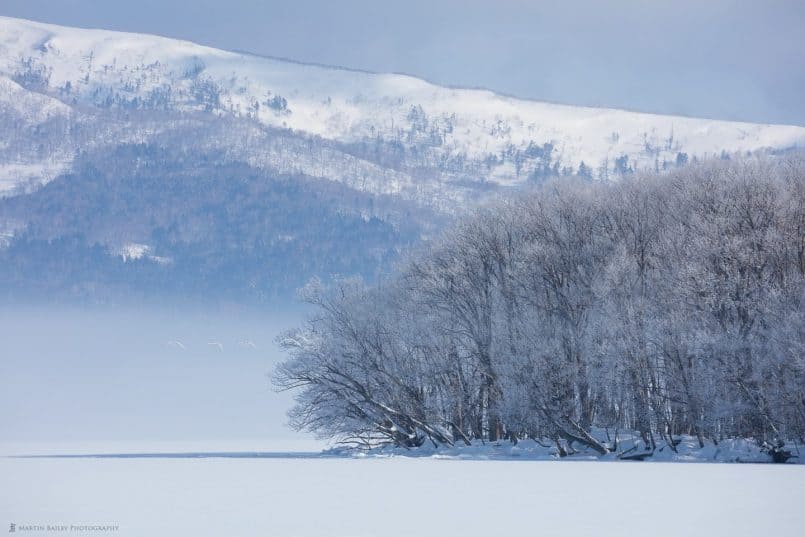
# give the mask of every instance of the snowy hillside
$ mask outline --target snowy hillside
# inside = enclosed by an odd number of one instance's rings
[[[103,117],[105,135],[87,134],[67,148],[63,143],[45,144],[36,154],[6,147],[0,151],[0,188],[7,189],[36,176],[45,181],[69,165],[74,151],[122,140],[145,141],[167,128],[146,112],[173,112],[180,118],[195,116],[248,119],[248,131],[228,139],[210,141],[254,165],[341,181],[364,191],[404,195],[410,199],[456,198],[467,181],[513,186],[548,174],[575,173],[605,176],[640,169],[660,169],[708,156],[805,145],[805,128],[697,119],[543,103],[500,96],[489,91],[444,88],[410,76],[369,73],[297,63],[214,49],[188,42],[154,36],[70,28],[0,17],[0,113],[25,126],[42,126],[59,118],[77,122],[81,116]],[[293,148],[263,138],[267,129],[292,137],[303,136],[307,142]]]
[[[105,301],[111,297],[211,297],[267,303],[287,299],[313,276],[327,280],[339,275],[359,275],[370,281],[389,271],[407,250],[438,234],[445,222],[478,203],[553,177],[573,174],[610,180],[640,170],[667,170],[710,156],[729,159],[738,154],[805,146],[805,128],[706,120],[540,103],[500,96],[488,91],[444,88],[410,76],[373,73],[298,63],[215,49],[183,41],[147,35],[69,28],[0,16],[0,296],[27,300],[34,296]]]

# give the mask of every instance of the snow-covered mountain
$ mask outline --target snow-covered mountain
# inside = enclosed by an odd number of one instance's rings
[[[6,190],[26,180],[45,181],[71,166],[76,151],[115,143],[144,142],[171,128],[170,120],[208,117],[244,119],[242,130],[225,139],[204,140],[253,165],[341,181],[360,190],[401,195],[423,201],[454,199],[474,183],[509,186],[546,175],[578,172],[601,176],[641,169],[659,169],[691,159],[733,153],[805,145],[805,128],[700,119],[554,104],[517,99],[482,90],[444,88],[407,75],[378,74],[306,64],[219,50],[188,42],[147,35],[69,28],[0,16],[0,113],[20,131],[40,133],[57,123],[64,138],[36,148],[15,148],[8,141],[0,152],[0,186]],[[82,129],[77,140],[74,125],[102,121],[104,129]],[[175,115],[159,117],[152,112],[170,112]],[[285,142],[275,143],[278,131]]]
[[[490,91],[444,88],[410,76],[372,73],[300,63],[214,49],[188,42],[146,35],[70,28],[0,17],[0,297],[63,296],[103,300],[111,296],[207,297],[264,302],[290,296],[312,276],[359,275],[371,280],[388,270],[403,251],[437,232],[446,219],[479,201],[552,176],[575,174],[604,179],[640,170],[660,170],[702,158],[805,146],[805,128],[708,120],[541,103],[496,95]]]

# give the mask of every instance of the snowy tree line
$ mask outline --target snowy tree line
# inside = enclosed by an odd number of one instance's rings
[[[566,178],[546,183],[533,192],[476,211],[402,266],[398,273],[371,287],[351,279],[327,287],[315,281],[302,290],[305,299],[318,307],[306,325],[279,338],[290,357],[275,372],[278,387],[299,390],[291,418],[294,427],[363,446],[386,444],[402,446],[527,438],[552,441],[563,451],[579,446],[603,453],[617,450],[618,431],[638,431],[649,450],[660,443],[674,447],[679,435],[693,435],[702,443],[730,437],[752,437],[762,441],[804,438],[805,427],[805,159],[792,157],[705,163],[654,176],[628,176],[613,184]]]

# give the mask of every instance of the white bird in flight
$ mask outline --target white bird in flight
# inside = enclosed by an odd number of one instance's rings
[[[242,340],[239,342],[241,346],[250,348],[254,349],[257,349],[257,347],[253,341],[249,340]]]
[[[185,345],[181,342],[177,340],[173,340],[168,342],[167,341],[167,346],[174,348],[176,348],[183,351],[187,349],[186,348]]]
[[[223,352],[223,345],[219,342],[207,342],[208,346],[211,346],[215,348],[220,352]]]

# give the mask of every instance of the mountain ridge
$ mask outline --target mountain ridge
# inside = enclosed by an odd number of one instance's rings
[[[586,168],[592,176],[606,178],[611,174],[662,168],[677,164],[677,159],[712,157],[730,153],[796,147],[805,145],[805,127],[705,119],[556,103],[506,96],[489,90],[440,86],[408,74],[381,73],[283,59],[246,52],[227,51],[167,37],[93,29],[76,29],[43,23],[0,17],[0,50],[6,58],[0,64],[0,75],[67,103],[97,108],[166,107],[180,112],[201,111],[251,118],[261,125],[348,144],[378,141],[417,147],[413,166],[435,168],[441,184],[448,180],[440,161],[457,161],[455,175],[462,180],[489,181],[501,186],[518,186],[534,175],[575,173]],[[422,181],[396,177],[393,181]]]
[[[637,172],[671,170],[699,159],[732,157],[805,146],[805,128],[688,118],[518,99],[483,90],[447,88],[404,74],[380,74],[266,58],[159,36],[72,28],[0,17],[0,297],[20,301],[34,296],[105,303],[119,299],[216,300],[266,304],[286,301],[313,276],[325,280],[354,275],[373,282],[387,273],[409,252],[439,233],[452,218],[476,206],[564,175],[607,181]]]
[[[28,23],[35,25],[48,26],[59,29],[67,28],[77,30],[109,33],[133,36],[146,36],[229,53],[304,66],[316,67],[324,69],[372,75],[389,75],[405,77],[421,81],[430,85],[452,90],[461,90],[485,92],[516,101],[538,103],[593,110],[607,110],[654,116],[669,117],[758,125],[775,126],[787,126],[801,128],[805,126],[789,123],[781,123],[722,118],[712,116],[694,115],[674,112],[668,113],[618,106],[583,104],[576,104],[548,99],[524,96],[480,85],[467,85],[438,82],[414,73],[402,71],[380,71],[337,64],[333,64],[251,51],[237,48],[230,49],[208,45],[188,39],[145,32],[138,32],[123,30],[111,30],[98,27],[85,27],[61,25],[29,19],[0,15],[0,23],[4,20]]]

